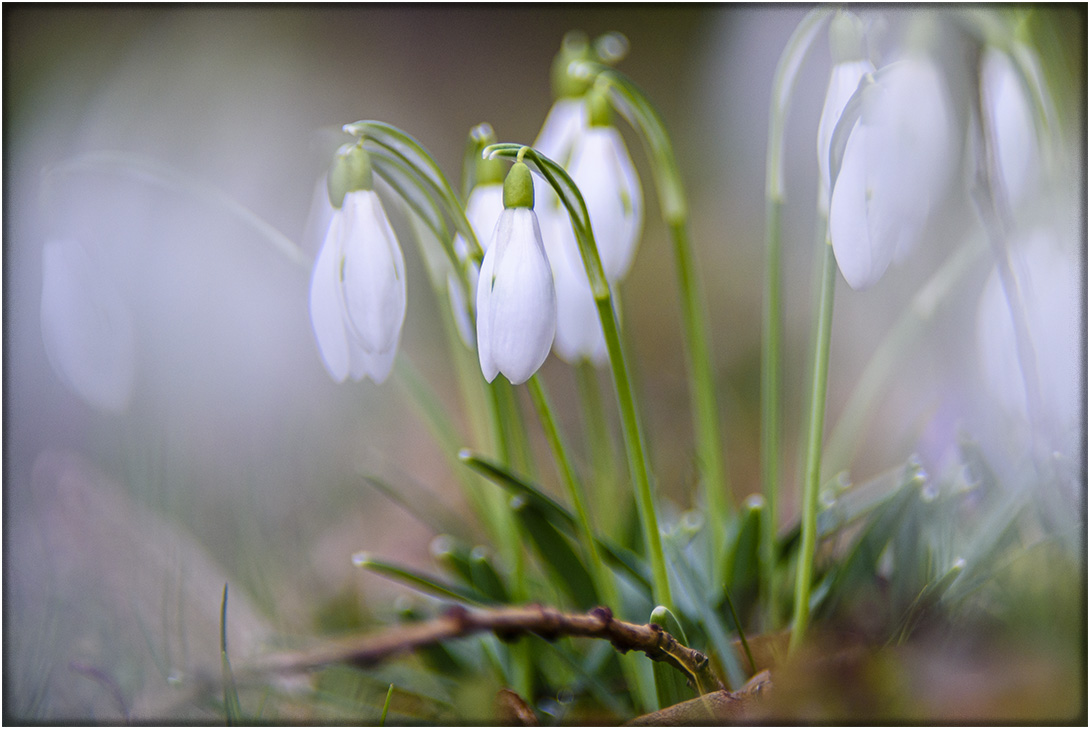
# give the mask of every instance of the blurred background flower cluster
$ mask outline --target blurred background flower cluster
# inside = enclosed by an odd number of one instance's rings
[[[427,567],[432,530],[369,486],[365,475],[410,485],[456,521],[467,515],[447,463],[396,383],[335,385],[324,372],[308,316],[309,264],[322,240],[308,216],[317,184],[348,121],[377,118],[408,130],[456,180],[468,130],[487,120],[502,141],[531,143],[550,107],[549,65],[566,30],[621,31],[632,49],[619,67],[654,98],[671,132],[691,199],[693,231],[705,289],[734,502],[758,491],[758,434],[765,158],[771,83],[778,56],[805,10],[792,7],[232,8],[5,8],[4,437],[5,710],[14,717],[55,719],[167,713],[180,701],[170,688],[218,667],[218,622],[222,584],[231,583],[233,654],[254,655],[274,636],[318,634],[358,624],[402,591],[391,583],[353,569],[349,556],[363,548]],[[896,371],[868,428],[851,452],[849,479],[867,479],[918,453],[927,471],[948,469],[962,432],[973,434],[1004,468],[1022,392],[1001,364],[979,355],[1005,336],[977,323],[996,295],[987,256],[975,263]],[[1086,151],[1086,12],[1059,7],[1035,11],[1040,62],[1061,123],[1063,219],[1051,221],[1066,258],[1029,265],[1028,281],[1049,295],[1028,309],[1029,324],[1041,337],[1042,400],[1062,419],[1048,427],[1072,474],[1071,511],[1086,509],[1084,320]],[[656,215],[647,215],[640,251],[620,290],[661,496],[684,509],[694,500],[695,476],[678,305],[665,272],[671,267],[667,233]],[[785,246],[785,454],[798,454],[810,344],[816,130],[831,64],[825,53],[814,52],[803,67],[787,130]],[[877,346],[956,244],[979,230],[967,190],[954,185],[928,221],[915,256],[863,293],[839,283],[829,387],[829,418],[835,420]],[[417,249],[406,245],[409,311],[401,348],[459,419],[456,391],[436,311]],[[577,432],[576,384],[570,370],[550,356],[542,371],[573,434]],[[59,330],[44,310],[45,287],[91,294],[96,303]],[[57,350],[98,325],[114,333],[118,348],[74,365]],[[279,252],[258,226],[269,225],[303,248],[306,267]],[[648,201],[653,198],[646,157],[625,129]],[[897,36],[907,13],[888,12],[878,35]],[[799,484],[799,460],[785,456],[785,484]],[[408,231],[404,210],[391,213],[396,230]]]

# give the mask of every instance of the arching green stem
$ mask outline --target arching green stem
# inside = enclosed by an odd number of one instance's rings
[[[780,478],[780,424],[782,287],[781,258],[781,210],[784,198],[783,165],[784,131],[795,81],[802,63],[830,10],[825,8],[812,10],[799,24],[789,39],[777,65],[772,88],[766,170],[766,279],[764,291],[763,314],[761,398],[761,474],[763,494],[766,500],[765,521],[762,532],[760,584],[769,630],[779,625],[778,606],[774,577]]]
[[[670,232],[682,311],[684,349],[699,469],[709,516],[708,522],[715,551],[722,551],[726,527],[732,511],[723,447],[709,339],[705,303],[689,228],[687,200],[672,143],[661,116],[643,91],[623,74],[604,65],[585,63],[577,65],[576,72],[593,74],[596,85],[608,90],[612,104],[640,135],[652,167],[662,216]]]
[[[830,347],[837,266],[832,246],[827,239],[822,254],[822,279],[818,294],[819,300],[814,359],[812,373],[808,425],[806,438],[805,483],[802,497],[801,542],[797,566],[790,650],[798,648],[804,638],[809,618],[811,587],[817,535],[817,508],[821,471],[821,461]]]

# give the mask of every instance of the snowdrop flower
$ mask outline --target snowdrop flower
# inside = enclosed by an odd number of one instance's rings
[[[466,203],[466,216],[480,245],[487,250],[493,232],[504,208],[503,197],[503,163],[499,160],[479,159],[476,166],[477,183],[472,190]],[[457,327],[463,342],[472,347],[474,340],[473,328],[463,298],[461,280],[452,272],[448,277],[448,292]],[[466,269],[471,288],[470,301],[475,301],[479,273],[477,265],[469,258],[469,248],[462,234],[457,234],[453,242],[455,253]]]
[[[477,334],[479,358],[484,377],[491,383],[501,371],[513,384],[523,383],[535,373],[547,357],[554,338],[557,315],[557,305],[552,273],[545,251],[538,221],[533,209],[534,191],[529,168],[520,161],[511,167],[504,185],[504,208],[482,262],[477,294]]]
[[[924,57],[914,56],[887,66],[874,75],[874,82],[861,89],[863,95],[860,117],[856,120],[847,140],[839,173],[832,183],[829,217],[829,233],[839,267],[849,285],[860,290],[874,285],[892,262],[901,261],[913,249],[931,210],[944,193],[952,172],[951,114],[943,81],[936,67]]]
[[[822,213],[828,215],[830,188],[830,148],[834,130],[847,103],[857,89],[862,78],[876,69],[866,56],[863,22],[851,12],[837,12],[830,26],[830,47],[833,63],[818,129],[819,203]]]
[[[1067,451],[1073,449],[1079,433],[1080,414],[1082,333],[1079,259],[1075,252],[1066,253],[1051,230],[1037,228],[1012,247],[1012,265],[1031,337],[1038,382],[1028,384],[1038,392],[1045,427],[1056,445]],[[995,270],[983,289],[977,313],[978,352],[986,386],[1007,413],[1028,419],[1025,377],[1020,364],[1010,308],[998,275]]]
[[[43,277],[40,312],[42,340],[49,363],[62,382],[89,405],[107,412],[120,413],[127,407],[133,384],[135,368],[135,338],[131,315],[124,301],[110,283],[106,275],[78,242],[68,239],[47,241],[43,249]]]
[[[1011,58],[1005,53],[995,48],[989,48],[984,54],[981,70],[981,91],[994,135],[999,170],[1007,201],[1016,207],[1036,185],[1039,172],[1039,163],[1037,151],[1037,137],[1032,106],[1025,86]]]
[[[607,363],[607,349],[597,309],[571,224],[566,213],[565,217],[557,216],[543,217],[542,226],[545,230],[546,251],[552,268],[557,299],[557,324],[553,350],[562,359],[571,364],[577,364],[585,358],[597,366]]]
[[[533,145],[536,150],[563,166],[567,165],[576,139],[586,127],[586,118],[582,98],[588,87],[588,81],[570,76],[567,70],[572,62],[591,59],[591,51],[587,36],[581,32],[574,31],[565,35],[560,50],[554,59],[551,71],[551,82],[555,100]],[[536,179],[535,184],[537,194],[539,184]]]
[[[612,110],[604,93],[594,88],[586,97],[589,126],[577,140],[568,169],[570,175],[582,193],[586,204],[598,250],[607,279],[613,284],[623,278],[631,266],[643,224],[643,200],[639,181],[634,166],[619,132],[611,123]]]
[[[387,378],[392,368],[405,316],[407,299],[404,257],[373,185],[369,156],[359,145],[346,145],[338,152],[328,178],[330,201],[335,209],[313,270],[310,294],[311,319],[322,360],[331,377],[339,383],[350,377],[357,381],[366,376],[379,384]]]

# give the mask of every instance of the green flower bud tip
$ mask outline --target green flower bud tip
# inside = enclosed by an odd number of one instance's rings
[[[551,70],[551,81],[554,98],[577,98],[582,96],[588,88],[588,82],[582,79],[574,78],[568,72],[569,67],[574,60],[592,60],[591,51],[586,34],[579,31],[570,31],[564,38],[561,49],[554,58]]]
[[[585,102],[588,108],[589,127],[608,127],[613,125],[613,112],[607,94],[605,90],[596,86],[589,91],[585,97]]]
[[[534,200],[534,192],[532,176],[530,171],[526,164],[521,162],[516,162],[511,168],[504,182],[503,198],[505,208],[533,208]]]
[[[621,33],[611,30],[595,39],[594,44],[595,54],[601,62],[610,65],[616,64],[626,56],[629,49],[629,43],[627,37]]]
[[[342,145],[335,156],[327,178],[328,194],[332,206],[337,209],[341,208],[345,194],[359,190],[371,190],[373,186],[373,177],[370,156],[359,143]]]
[[[863,21],[855,14],[845,11],[838,11],[830,22],[829,33],[829,42],[832,59],[834,64],[856,61],[867,57],[865,31]]]

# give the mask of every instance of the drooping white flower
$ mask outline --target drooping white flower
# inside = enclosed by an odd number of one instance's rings
[[[603,94],[593,90],[588,94],[589,126],[577,141],[567,170],[584,197],[603,268],[609,281],[614,284],[625,276],[632,264],[643,223],[643,197],[635,168],[619,132],[610,122],[611,112],[608,101]]]
[[[41,334],[48,361],[59,378],[87,404],[104,411],[118,413],[124,411],[129,402],[135,374],[135,337],[131,315],[124,301],[110,282],[108,276],[77,241],[69,239],[47,241],[43,248],[43,260],[41,306]]]
[[[914,247],[931,210],[944,194],[953,169],[950,109],[944,82],[934,64],[922,57],[912,57],[886,67],[875,76],[875,83],[865,88],[861,114],[848,137],[839,174],[832,184],[828,229],[839,267],[847,282],[855,289],[864,289],[876,283],[892,261],[901,261]]]
[[[514,165],[505,182],[504,209],[496,226],[491,243],[487,246],[479,278],[477,296],[477,339],[480,365],[485,379],[490,382],[501,372],[514,384],[525,382],[537,371],[548,355],[556,330],[557,304],[552,272],[544,247],[541,230],[533,208],[533,185],[528,168],[520,162]]]
[[[534,143],[535,149],[563,166],[569,161],[575,143],[587,127],[586,114],[582,97],[577,96],[557,99],[552,106]]]
[[[1036,187],[1039,171],[1037,137],[1032,106],[1025,87],[1010,57],[996,48],[989,48],[984,54],[981,69],[982,95],[995,137],[997,163],[1008,203],[1015,207]]]
[[[1065,448],[1074,445],[1079,431],[1080,409],[1082,335],[1079,257],[1074,251],[1066,252],[1051,229],[1038,228],[1016,242],[1010,258],[1020,297],[1019,303],[1029,330],[1037,381],[1028,384],[1020,362],[1010,306],[998,274],[994,271],[984,287],[977,313],[978,352],[986,386],[1005,411],[1026,421],[1029,416],[1026,399],[1028,386],[1037,393],[1041,404],[1043,424],[1056,447]]]
[[[486,251],[503,209],[503,185],[501,180],[476,185],[471,192],[466,204],[466,216],[480,245]],[[472,347],[474,339],[473,328],[462,295],[462,285],[459,277],[452,273],[448,276],[448,292],[457,327],[463,342]],[[453,243],[453,247],[458,258],[465,266],[471,289],[470,298],[475,301],[479,273],[477,265],[469,258],[469,248],[465,239],[461,234],[456,234]]]
[[[607,351],[601,323],[585,269],[577,245],[571,224],[566,215],[563,219],[559,216],[543,217],[541,222],[545,233],[546,250],[553,273],[557,299],[557,322],[553,350],[562,360],[575,365],[585,358],[597,366],[607,363]]]
[[[831,22],[830,33],[830,44],[833,64],[818,128],[817,146],[819,173],[819,205],[823,214],[828,214],[830,189],[830,149],[833,133],[845,107],[865,75],[874,71],[874,65],[867,59],[862,24],[858,17],[842,10]]]
[[[403,254],[377,194],[370,187],[370,167],[365,182],[357,182],[365,187],[343,191],[343,201],[336,201],[331,182],[331,201],[342,205],[334,213],[313,270],[310,294],[311,319],[324,365],[333,379],[342,383],[348,376],[357,381],[366,376],[379,384],[387,378],[392,368],[406,312],[407,292]]]

